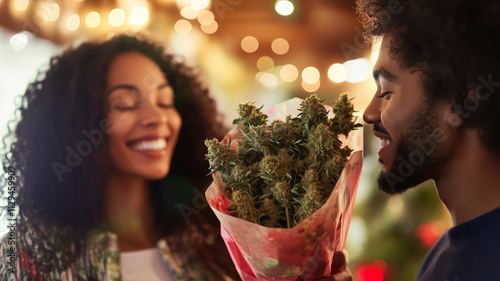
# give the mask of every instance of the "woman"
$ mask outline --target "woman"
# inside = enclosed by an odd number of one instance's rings
[[[203,139],[224,136],[224,129],[216,113],[215,104],[192,70],[183,65],[173,56],[165,53],[161,47],[136,37],[121,35],[101,43],[85,43],[51,59],[49,70],[28,87],[20,108],[21,118],[15,130],[9,136],[13,142],[4,167],[7,172],[9,165],[17,170],[16,188],[19,210],[16,227],[16,273],[23,280],[121,280],[167,280],[230,280],[237,275],[218,234],[217,221],[202,200],[203,189],[210,180],[206,175],[208,170]],[[11,248],[6,237],[1,245],[0,277],[4,280],[16,280],[7,256]]]

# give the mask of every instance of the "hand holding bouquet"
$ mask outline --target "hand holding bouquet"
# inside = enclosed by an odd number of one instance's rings
[[[279,107],[270,108],[268,114],[281,115],[282,120],[276,119],[269,123],[268,116],[252,103],[241,104],[239,108],[240,117],[234,121],[238,126],[221,143],[214,139],[206,141],[211,169],[215,176],[214,182],[207,192],[208,201],[221,222],[223,236],[239,272],[244,280],[270,279],[283,280],[310,279],[329,274],[333,251],[342,249],[344,242],[361,165],[361,152],[353,153],[347,143],[360,146],[360,135],[354,136],[350,132],[360,125],[354,123],[353,106],[346,95],[342,95],[332,111],[336,114],[332,118],[320,99],[315,94],[300,103],[298,117],[292,118],[288,113],[293,104],[297,104],[298,99],[294,99]],[[350,156],[350,162],[345,165]]]

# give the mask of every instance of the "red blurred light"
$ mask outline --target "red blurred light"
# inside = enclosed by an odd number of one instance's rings
[[[415,233],[416,235],[422,242],[426,247],[431,247],[437,240],[440,236],[440,234],[435,230],[433,225],[430,223],[425,223],[417,226],[416,230],[415,228]]]
[[[369,265],[367,266],[363,266],[358,269],[357,274],[359,280],[362,281],[383,281],[384,277],[383,272],[380,268],[374,265]]]

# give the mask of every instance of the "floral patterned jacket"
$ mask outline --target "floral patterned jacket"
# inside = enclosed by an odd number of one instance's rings
[[[142,280],[131,276],[120,276],[120,255],[115,234],[111,232],[98,232],[87,236],[84,246],[78,259],[69,266],[59,264],[53,266],[50,272],[41,274],[39,265],[22,249],[35,249],[39,244],[32,243],[33,236],[30,232],[24,233],[17,232],[14,238],[14,233],[7,233],[0,242],[0,281],[61,281],[93,280],[114,281]],[[167,237],[159,241],[157,245],[161,250],[164,260],[171,266],[177,281],[230,281],[239,277],[232,278],[227,274],[227,265],[219,265],[213,261],[207,261],[200,257],[200,248],[205,242],[199,232],[191,232],[184,237]],[[204,246],[202,252],[209,252]],[[59,256],[60,252],[55,254]]]

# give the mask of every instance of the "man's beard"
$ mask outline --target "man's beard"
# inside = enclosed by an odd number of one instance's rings
[[[432,111],[432,107],[426,103],[425,104],[410,127],[401,137],[396,146],[396,152],[391,166],[388,172],[381,171],[377,179],[378,186],[380,190],[388,194],[399,194],[431,178],[439,163],[444,159],[444,152],[442,146],[445,136],[443,130],[438,127],[437,116]],[[441,138],[437,137],[441,134]]]

